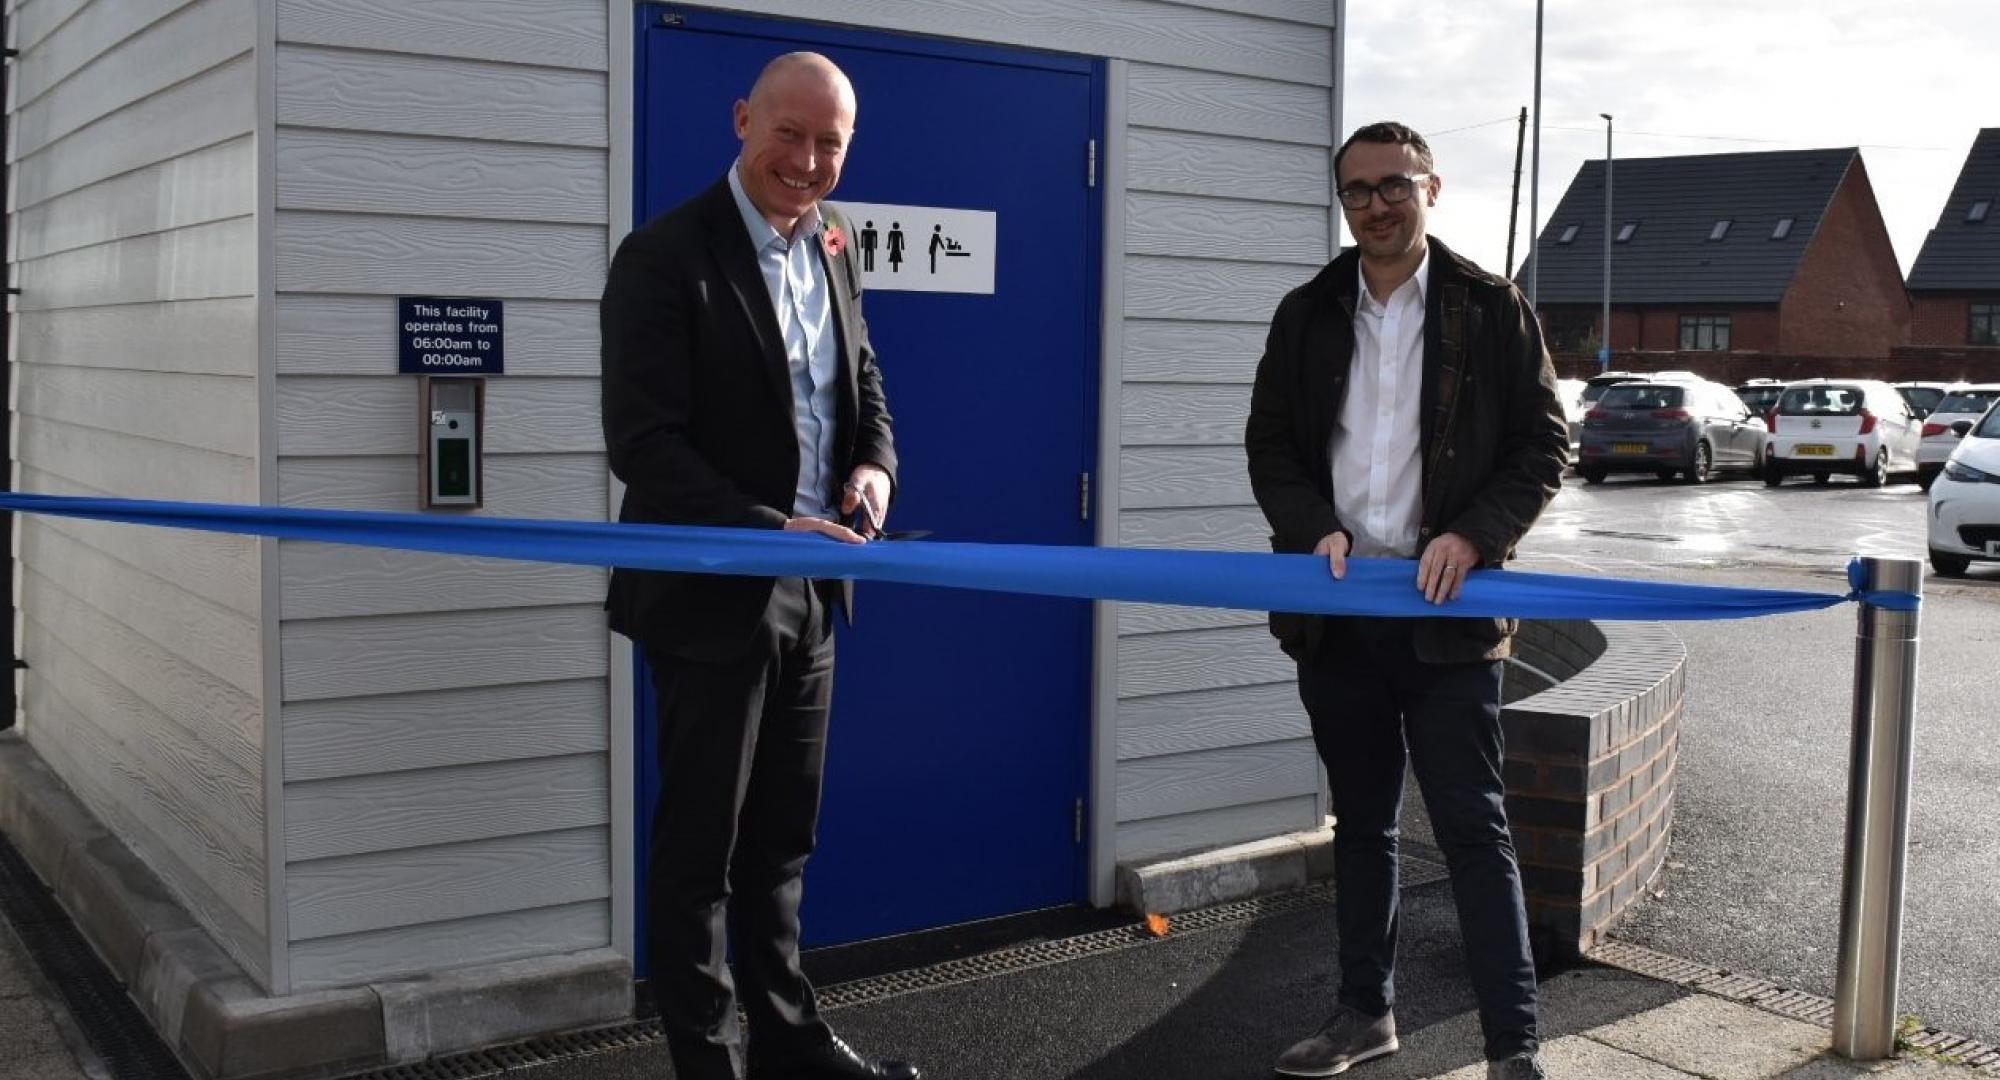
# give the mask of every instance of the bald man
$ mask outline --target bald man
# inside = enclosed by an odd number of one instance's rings
[[[603,420],[612,470],[625,485],[621,521],[788,529],[858,544],[881,534],[897,466],[880,374],[863,319],[860,274],[847,228],[820,204],[837,183],[854,128],[856,99],[847,77],[822,55],[795,52],[772,61],[733,113],[741,153],[721,181],[629,235],[614,257],[601,307]],[[801,874],[814,845],[834,667],[832,611],[851,606],[851,587],[839,582],[666,573],[614,570],[607,606],[612,627],[644,648],[658,693],[657,740],[662,788],[654,816],[648,883],[649,974],[678,1080],[792,1080],[917,1080],[918,1070],[902,1062],[869,1062],[836,1037],[821,1018],[798,959]],[[749,1035],[738,1029],[738,983]]]

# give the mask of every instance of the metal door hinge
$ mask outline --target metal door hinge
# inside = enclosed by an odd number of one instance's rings
[[[1074,803],[1074,842],[1078,844],[1084,843],[1084,799],[1078,796]]]
[[[1087,145],[1087,186],[1093,188],[1097,186],[1097,140],[1089,139]]]
[[[1079,512],[1080,520],[1090,521],[1091,489],[1091,474],[1086,471],[1079,474]]]

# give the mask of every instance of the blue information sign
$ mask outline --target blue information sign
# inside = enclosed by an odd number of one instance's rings
[[[451,297],[398,297],[399,372],[407,374],[500,374],[504,372],[503,305],[499,299]]]

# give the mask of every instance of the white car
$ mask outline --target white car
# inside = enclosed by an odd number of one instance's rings
[[[1992,408],[1957,446],[1930,488],[1927,519],[1929,558],[1935,572],[1946,577],[1964,575],[1973,561],[2000,561],[2000,408]]]
[[[1777,488],[1787,476],[1808,475],[1824,483],[1833,472],[1858,476],[1864,486],[1879,487],[1893,474],[1915,472],[1921,427],[1910,406],[1889,383],[1875,380],[1815,379],[1788,384],[1771,414],[1775,421],[1766,443],[1766,485]]]
[[[1960,421],[1977,422],[2000,396],[2000,383],[1985,383],[1953,387],[1924,420],[1918,454],[1918,481],[1927,489],[1961,440],[1961,436],[1953,426]]]

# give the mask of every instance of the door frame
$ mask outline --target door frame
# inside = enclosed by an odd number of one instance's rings
[[[1097,448],[1093,472],[1094,543],[1115,546],[1119,535],[1119,411],[1122,381],[1124,302],[1125,110],[1126,62],[1086,56],[1103,64],[1094,106],[1100,131],[1097,159],[1099,292],[1095,299],[1098,324]],[[1118,604],[1108,601],[1093,602],[1086,760],[1086,894],[1093,907],[1108,907],[1115,902],[1116,838],[1116,741]],[[612,947],[636,963],[636,825],[635,668],[631,641],[607,630]],[[605,0],[610,43],[608,60],[607,261],[635,224],[637,124],[637,8],[658,0]],[[953,42],[885,25],[830,19],[795,20],[831,29],[906,35],[948,54]],[[615,520],[625,489],[613,475],[608,484],[607,520]],[[771,19],[767,13],[742,9],[724,0],[695,5],[719,12]],[[984,53],[981,45],[970,45],[964,54]],[[993,42],[993,48],[1022,48]]]

